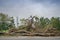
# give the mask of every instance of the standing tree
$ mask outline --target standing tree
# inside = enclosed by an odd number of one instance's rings
[[[0,14],[0,31],[7,30],[10,28],[12,28],[13,26],[10,27],[11,24],[12,26],[14,22],[13,23],[13,19],[11,20],[9,16],[5,14],[1,13]]]
[[[60,21],[59,17],[56,18],[52,17],[51,19],[51,23],[52,27],[57,29],[60,30]]]

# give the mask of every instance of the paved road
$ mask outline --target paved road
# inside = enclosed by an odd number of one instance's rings
[[[0,37],[0,40],[60,40],[60,37]]]

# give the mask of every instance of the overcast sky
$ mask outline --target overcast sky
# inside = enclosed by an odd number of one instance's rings
[[[37,15],[41,17],[41,16],[45,17],[49,17],[49,18],[53,16],[56,16],[54,17],[59,16],[60,16],[60,0],[0,0],[0,12],[7,14],[10,16],[16,16],[14,17],[19,16],[20,18],[25,17],[27,17],[31,15]]]

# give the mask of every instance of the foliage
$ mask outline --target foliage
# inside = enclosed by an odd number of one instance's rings
[[[32,28],[32,24],[34,24],[36,30],[37,29],[41,29],[41,27],[43,31],[44,29],[44,31],[50,29],[57,28],[55,29],[60,30],[60,18],[58,17],[53,17],[50,19],[42,17],[40,18],[36,16],[29,16],[31,17],[30,22],[29,19],[30,18],[26,18],[28,19],[29,22],[27,22],[27,20],[25,19],[21,20],[25,22],[22,23],[25,23],[24,25],[28,28],[29,27],[29,29],[33,29],[35,28]],[[28,26],[26,26],[26,24],[27,23]],[[34,20],[35,18],[35,22]],[[31,20],[31,24],[30,23]],[[29,24],[30,24],[30,25],[29,25]]]
[[[38,31],[41,32],[39,31],[43,31],[43,32],[48,30],[51,29],[55,28],[56,30],[60,30],[60,17],[53,17],[49,19],[50,18],[39,17],[35,16],[31,16],[25,19],[25,18],[20,19],[21,23],[22,24],[18,27],[17,28],[21,30],[33,31],[33,32]],[[0,31],[7,30],[13,28],[15,28],[14,22],[14,18],[13,17],[9,17],[8,15],[1,13],[0,14]]]
[[[14,22],[13,18],[12,18],[5,14],[1,13],[0,14],[0,31],[7,30],[10,28],[12,28],[14,23],[13,20]]]

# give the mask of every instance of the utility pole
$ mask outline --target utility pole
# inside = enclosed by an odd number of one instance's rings
[[[18,17],[16,17],[16,18],[17,28],[19,24],[18,21]]]

